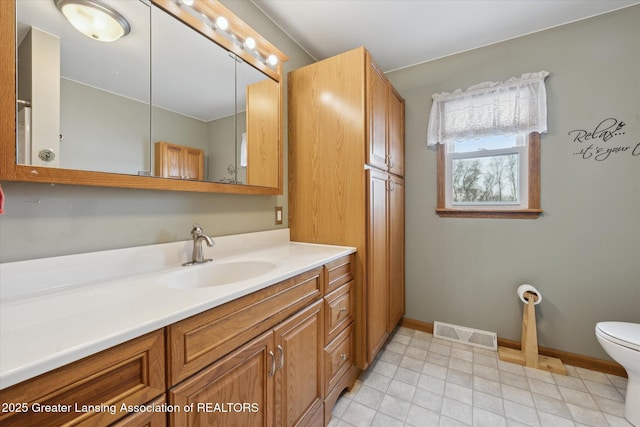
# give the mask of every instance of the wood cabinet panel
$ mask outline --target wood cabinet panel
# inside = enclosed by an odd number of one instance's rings
[[[183,169],[184,179],[195,180],[204,180],[204,154],[203,150],[195,149],[187,147],[184,151],[183,158]]]
[[[318,300],[271,329],[237,349],[171,389],[170,402],[177,405],[194,405],[195,410],[188,413],[178,412],[171,414],[171,424],[177,426],[285,426],[304,425],[313,421],[323,403],[323,366],[322,362],[323,316],[322,300]],[[223,407],[214,403],[225,405],[232,402],[234,407]]]
[[[271,187],[280,187],[282,173],[281,162],[282,154],[279,142],[280,134],[280,85],[275,85],[269,79],[247,86],[246,93],[246,130],[246,153],[247,157],[246,174],[247,184],[252,185]]]
[[[155,154],[155,168],[154,172],[155,176],[178,179],[195,180],[204,181],[204,151],[200,149],[163,142],[156,142],[154,146]]]
[[[288,122],[289,130],[289,222],[292,240],[300,241],[355,246],[354,241],[364,244],[364,225],[361,220],[365,213],[365,184],[362,166],[365,161],[365,151],[362,143],[366,135],[365,125],[364,49],[357,49],[347,54],[301,68],[288,74],[288,109],[291,118]]]
[[[367,252],[368,262],[367,308],[368,312],[367,323],[367,358],[371,362],[388,337],[389,311],[389,293],[388,280],[389,276],[387,252],[388,248],[387,194],[388,182],[386,173],[372,169],[367,171],[369,177],[368,200],[369,204],[368,227],[368,248]]]
[[[389,82],[388,84],[388,138],[387,143],[388,159],[388,171],[399,176],[404,176],[404,128],[405,122],[404,118],[405,106],[405,101],[393,87]]]
[[[336,337],[340,331],[353,321],[354,300],[352,291],[353,281],[345,284],[330,294],[325,296],[325,315],[326,319],[325,326],[325,342],[328,343]]]
[[[405,312],[405,241],[404,218],[405,214],[404,203],[405,202],[404,179],[390,175],[390,183],[388,196],[389,248],[388,252],[389,260],[389,333],[393,330],[402,318]]]
[[[343,376],[354,364],[354,352],[353,325],[350,325],[337,336],[325,349],[325,387],[328,392],[334,387]]]
[[[168,334],[168,364],[170,385],[174,385],[218,359],[258,334],[274,327],[275,325],[321,296],[321,280],[322,268],[318,267],[305,273],[197,315],[171,325],[167,328]]]
[[[387,80],[383,73],[367,53],[368,65],[366,69],[367,73],[367,108],[368,116],[367,163],[381,169],[386,170],[388,161],[387,154],[387,99],[388,93],[387,84]]]
[[[273,333],[269,331],[247,343],[196,375],[173,388],[169,394],[171,404],[183,406],[194,404],[194,410],[190,412],[175,412],[170,415],[170,425],[177,427],[195,426],[262,427],[270,427],[274,425],[273,417],[274,397],[274,375],[275,367]],[[227,406],[229,404],[242,406],[236,408]]]
[[[276,386],[276,425],[288,427],[306,423],[322,405],[323,399],[322,383],[323,373],[322,357],[323,341],[323,308],[322,301],[318,301],[274,329],[276,348],[277,377]]]
[[[325,296],[346,283],[354,279],[354,271],[355,255],[352,254],[348,256],[338,259],[329,263],[324,266],[326,281],[326,285],[324,291]]]
[[[120,420],[111,426],[113,427],[165,427],[167,424],[167,413],[163,411],[159,411],[155,412],[140,412],[134,413]],[[153,401],[148,403],[147,405],[160,406],[166,403],[166,399],[164,395],[162,397],[158,398]]]
[[[75,425],[85,424],[95,426],[108,425],[129,414],[121,411],[121,404],[132,405],[143,404],[165,392],[165,381],[164,331],[160,330],[127,342],[0,391],[0,402],[37,403],[44,405],[55,405],[67,409],[62,412],[35,412],[31,410],[25,413],[9,413],[0,415],[0,425],[11,426],[60,425],[66,424]],[[83,404],[106,408],[115,405],[113,410],[83,410]]]

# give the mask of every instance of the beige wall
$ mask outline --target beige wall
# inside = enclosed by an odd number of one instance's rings
[[[0,262],[4,262],[182,240],[190,239],[189,231],[193,222],[199,222],[209,235],[224,235],[287,227],[287,205],[286,188],[283,196],[256,196],[188,193],[72,186],[1,182],[6,198],[4,215],[0,216]],[[284,68],[288,71],[313,62],[307,54],[257,9],[251,2],[223,1],[225,5],[291,58]],[[279,227],[275,225],[274,206],[285,206],[285,223]]]
[[[497,332],[499,337],[518,340],[520,336],[522,306],[515,293],[517,286],[529,282],[541,291],[544,300],[537,307],[539,341],[541,345],[585,355],[607,358],[594,337],[594,323],[604,320],[640,322],[640,155],[633,157],[630,150],[612,155],[606,160],[582,159],[577,153],[592,142],[574,142],[569,132],[576,129],[592,130],[604,119],[613,118],[626,123],[621,133],[605,142],[597,140],[594,145],[600,148],[633,147],[640,143],[640,5],[635,7],[389,73],[392,83],[406,100],[406,242],[407,317],[427,322],[441,321]],[[497,81],[539,70],[550,71],[547,81],[549,133],[541,138],[541,183],[543,216],[536,220],[476,219],[439,218],[434,212],[436,205],[436,154],[426,147],[426,129],[432,93],[451,91],[485,81]]]

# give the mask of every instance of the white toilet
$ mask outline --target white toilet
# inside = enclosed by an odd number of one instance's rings
[[[640,324],[623,322],[609,322],[598,322],[595,328],[596,337],[603,348],[609,356],[625,368],[628,376],[625,409],[625,417],[635,426],[640,426]]]

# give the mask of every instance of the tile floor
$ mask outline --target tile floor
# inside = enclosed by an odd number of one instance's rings
[[[370,426],[394,427],[399,426],[433,427],[450,426],[510,427],[523,426],[632,426],[624,417],[624,400],[627,379],[567,365],[569,376],[564,376],[500,361],[496,352],[434,338],[431,334],[401,327],[396,329],[386,345],[370,368],[358,379],[354,388],[340,397],[334,408],[329,427]]]

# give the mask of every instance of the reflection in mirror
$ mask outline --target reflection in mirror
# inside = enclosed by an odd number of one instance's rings
[[[150,170],[149,141],[150,115],[149,107],[150,95],[150,48],[150,7],[143,2],[126,0],[103,0],[106,4],[120,13],[131,24],[131,33],[113,42],[105,42],[93,40],[77,31],[56,7],[54,1],[31,1],[19,0],[16,5],[17,23],[17,89],[18,109],[17,162],[21,164],[137,175]]]
[[[131,30],[112,43],[96,40],[97,33],[80,34],[57,8],[58,0],[16,0],[17,33],[16,38],[17,61],[15,169],[0,172],[0,176],[17,180],[201,191],[237,192],[241,194],[273,194],[282,190],[281,91],[282,62],[288,58],[215,0],[195,0],[192,6],[171,0],[99,0],[122,16]],[[176,179],[220,183],[247,184],[261,188],[243,189],[175,182]],[[228,16],[230,29],[224,31],[212,29],[210,17]],[[173,180],[142,179],[131,175],[167,177]],[[269,55],[278,58],[276,66],[264,64]],[[256,43],[252,48],[246,43],[250,38]],[[105,172],[109,174],[89,174],[84,171]],[[35,170],[40,166],[47,167],[46,172]],[[15,160],[12,148],[10,164]]]
[[[219,135],[212,130],[217,122],[226,121],[233,123],[235,112],[235,57],[204,36],[188,27],[163,11],[154,8],[152,12],[152,26],[154,33],[152,44],[152,139],[154,143],[154,176],[222,182],[235,182],[235,176],[227,176],[227,166],[236,164],[233,132]]]
[[[248,64],[243,62],[238,64],[237,69],[238,110],[237,117],[237,132],[239,151],[239,169],[247,184],[271,187],[278,186],[279,176],[278,160],[280,156],[279,149],[279,125],[280,97],[278,84]]]

